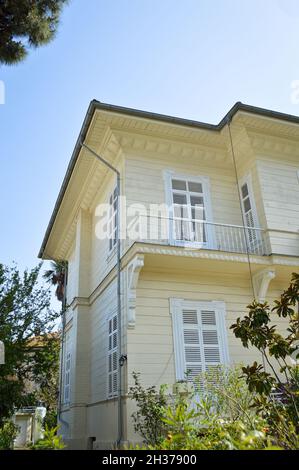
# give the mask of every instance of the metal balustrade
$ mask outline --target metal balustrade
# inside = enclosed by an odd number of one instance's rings
[[[205,249],[236,253],[248,253],[262,256],[270,254],[270,251],[267,231],[263,229],[236,225],[210,222],[203,220],[194,220],[174,218],[144,214],[135,217],[127,224],[127,239],[136,241],[173,246],[179,246],[191,249]]]

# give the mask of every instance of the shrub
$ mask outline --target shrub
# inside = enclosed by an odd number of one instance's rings
[[[0,429],[0,449],[3,450],[8,450],[13,448],[13,442],[17,435],[19,428],[19,427],[14,424],[14,423],[10,421],[5,421]]]
[[[133,416],[135,427],[135,431],[140,433],[144,439],[144,444],[147,448],[163,450],[242,450],[273,449],[280,448],[275,440],[271,435],[266,419],[257,415],[253,407],[255,394],[250,392],[244,378],[240,377],[241,367],[230,369],[226,367],[219,367],[213,371],[213,375],[206,373],[199,376],[193,393],[184,393],[173,396],[167,396],[163,386],[163,400],[158,400],[159,393],[154,388],[144,389],[140,386],[139,375],[137,375],[137,385],[138,391],[135,395],[138,409]],[[150,416],[155,412],[155,422],[151,421]],[[147,436],[152,436],[155,431],[155,439],[150,440]],[[138,418],[136,427],[136,413]],[[140,431],[140,424],[142,428],[142,435]]]
[[[57,410],[55,409],[48,409],[45,417],[43,420],[43,427],[51,428],[55,428],[57,425]]]
[[[245,424],[241,421],[229,421],[219,418],[210,407],[210,404],[205,397],[199,405],[197,410],[191,409],[188,403],[177,404],[175,408],[168,408],[164,421],[168,426],[168,436],[159,444],[158,449],[169,450],[256,450],[258,449],[273,448],[271,440],[267,435],[267,429],[264,421],[256,417],[252,418],[250,423]],[[202,409],[205,408],[206,418],[202,418]]]
[[[167,404],[166,386],[161,386],[158,391],[155,386],[150,387],[146,389],[140,384],[140,374],[133,371],[134,386],[129,389],[129,396],[136,401],[137,409],[132,415],[133,423],[135,432],[139,434],[143,439],[146,445],[156,445],[166,436],[166,426],[162,419],[164,415]]]
[[[256,362],[242,369],[243,375],[250,391],[256,394],[254,404],[259,415],[268,421],[275,439],[283,448],[293,450],[299,447],[298,433],[299,429],[299,371],[298,366],[289,363],[289,356],[298,360],[299,354],[299,314],[297,310],[297,304],[299,300],[299,275],[294,273],[289,287],[282,294],[279,300],[275,300],[275,306],[271,309],[268,303],[259,303],[255,301],[248,306],[249,313],[242,319],[238,318],[236,322],[231,327],[236,337],[240,339],[244,347],[254,346],[261,353],[264,361],[263,365]],[[283,336],[277,331],[277,326],[272,324],[272,318],[274,314],[288,321],[287,333]],[[280,394],[279,400],[274,396]],[[266,364],[268,369],[264,369]]]
[[[29,446],[31,450],[63,450],[65,447],[61,436],[56,434],[59,428],[60,427],[48,428],[46,425],[44,433],[44,438],[40,440],[33,445]]]

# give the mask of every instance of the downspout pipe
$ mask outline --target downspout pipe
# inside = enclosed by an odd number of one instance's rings
[[[117,261],[116,265],[117,275],[117,313],[118,335],[118,435],[116,443],[117,447],[120,448],[123,435],[123,410],[121,393],[122,391],[122,369],[123,363],[122,348],[122,332],[121,309],[121,251],[120,228],[120,172],[112,165],[88,146],[81,140],[80,143],[82,148],[86,149],[90,153],[103,164],[116,174],[117,182],[117,186],[116,190],[117,194],[116,232],[117,248]]]
[[[64,275],[64,289],[62,305],[62,331],[61,344],[60,371],[59,394],[58,416],[58,420],[68,428],[69,428],[69,423],[66,421],[61,417],[62,409],[62,398],[63,390],[62,392],[63,378],[63,371],[64,351],[65,337],[66,315],[66,291],[68,272],[68,265],[66,265]]]

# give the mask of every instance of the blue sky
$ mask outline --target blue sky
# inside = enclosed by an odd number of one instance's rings
[[[9,264],[14,260],[22,267],[33,267],[37,262],[37,254],[69,160],[90,100],[94,98],[105,102],[214,123],[218,122],[233,104],[237,101],[299,115],[299,105],[291,102],[291,83],[299,78],[299,0],[293,0],[81,0],[72,0],[63,13],[58,35],[50,45],[31,51],[27,60],[17,66],[0,68],[0,79],[6,84],[5,104],[0,105],[1,166],[0,177],[0,209],[1,219],[0,242],[0,261]]]

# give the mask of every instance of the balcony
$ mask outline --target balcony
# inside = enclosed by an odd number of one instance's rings
[[[266,256],[271,253],[269,242],[268,232],[264,229],[227,224],[210,222],[203,220],[196,220],[173,218],[160,216],[144,215],[138,215],[131,220],[127,227],[127,238],[131,241],[169,246],[176,246],[188,249],[201,250],[199,249],[236,253]]]

